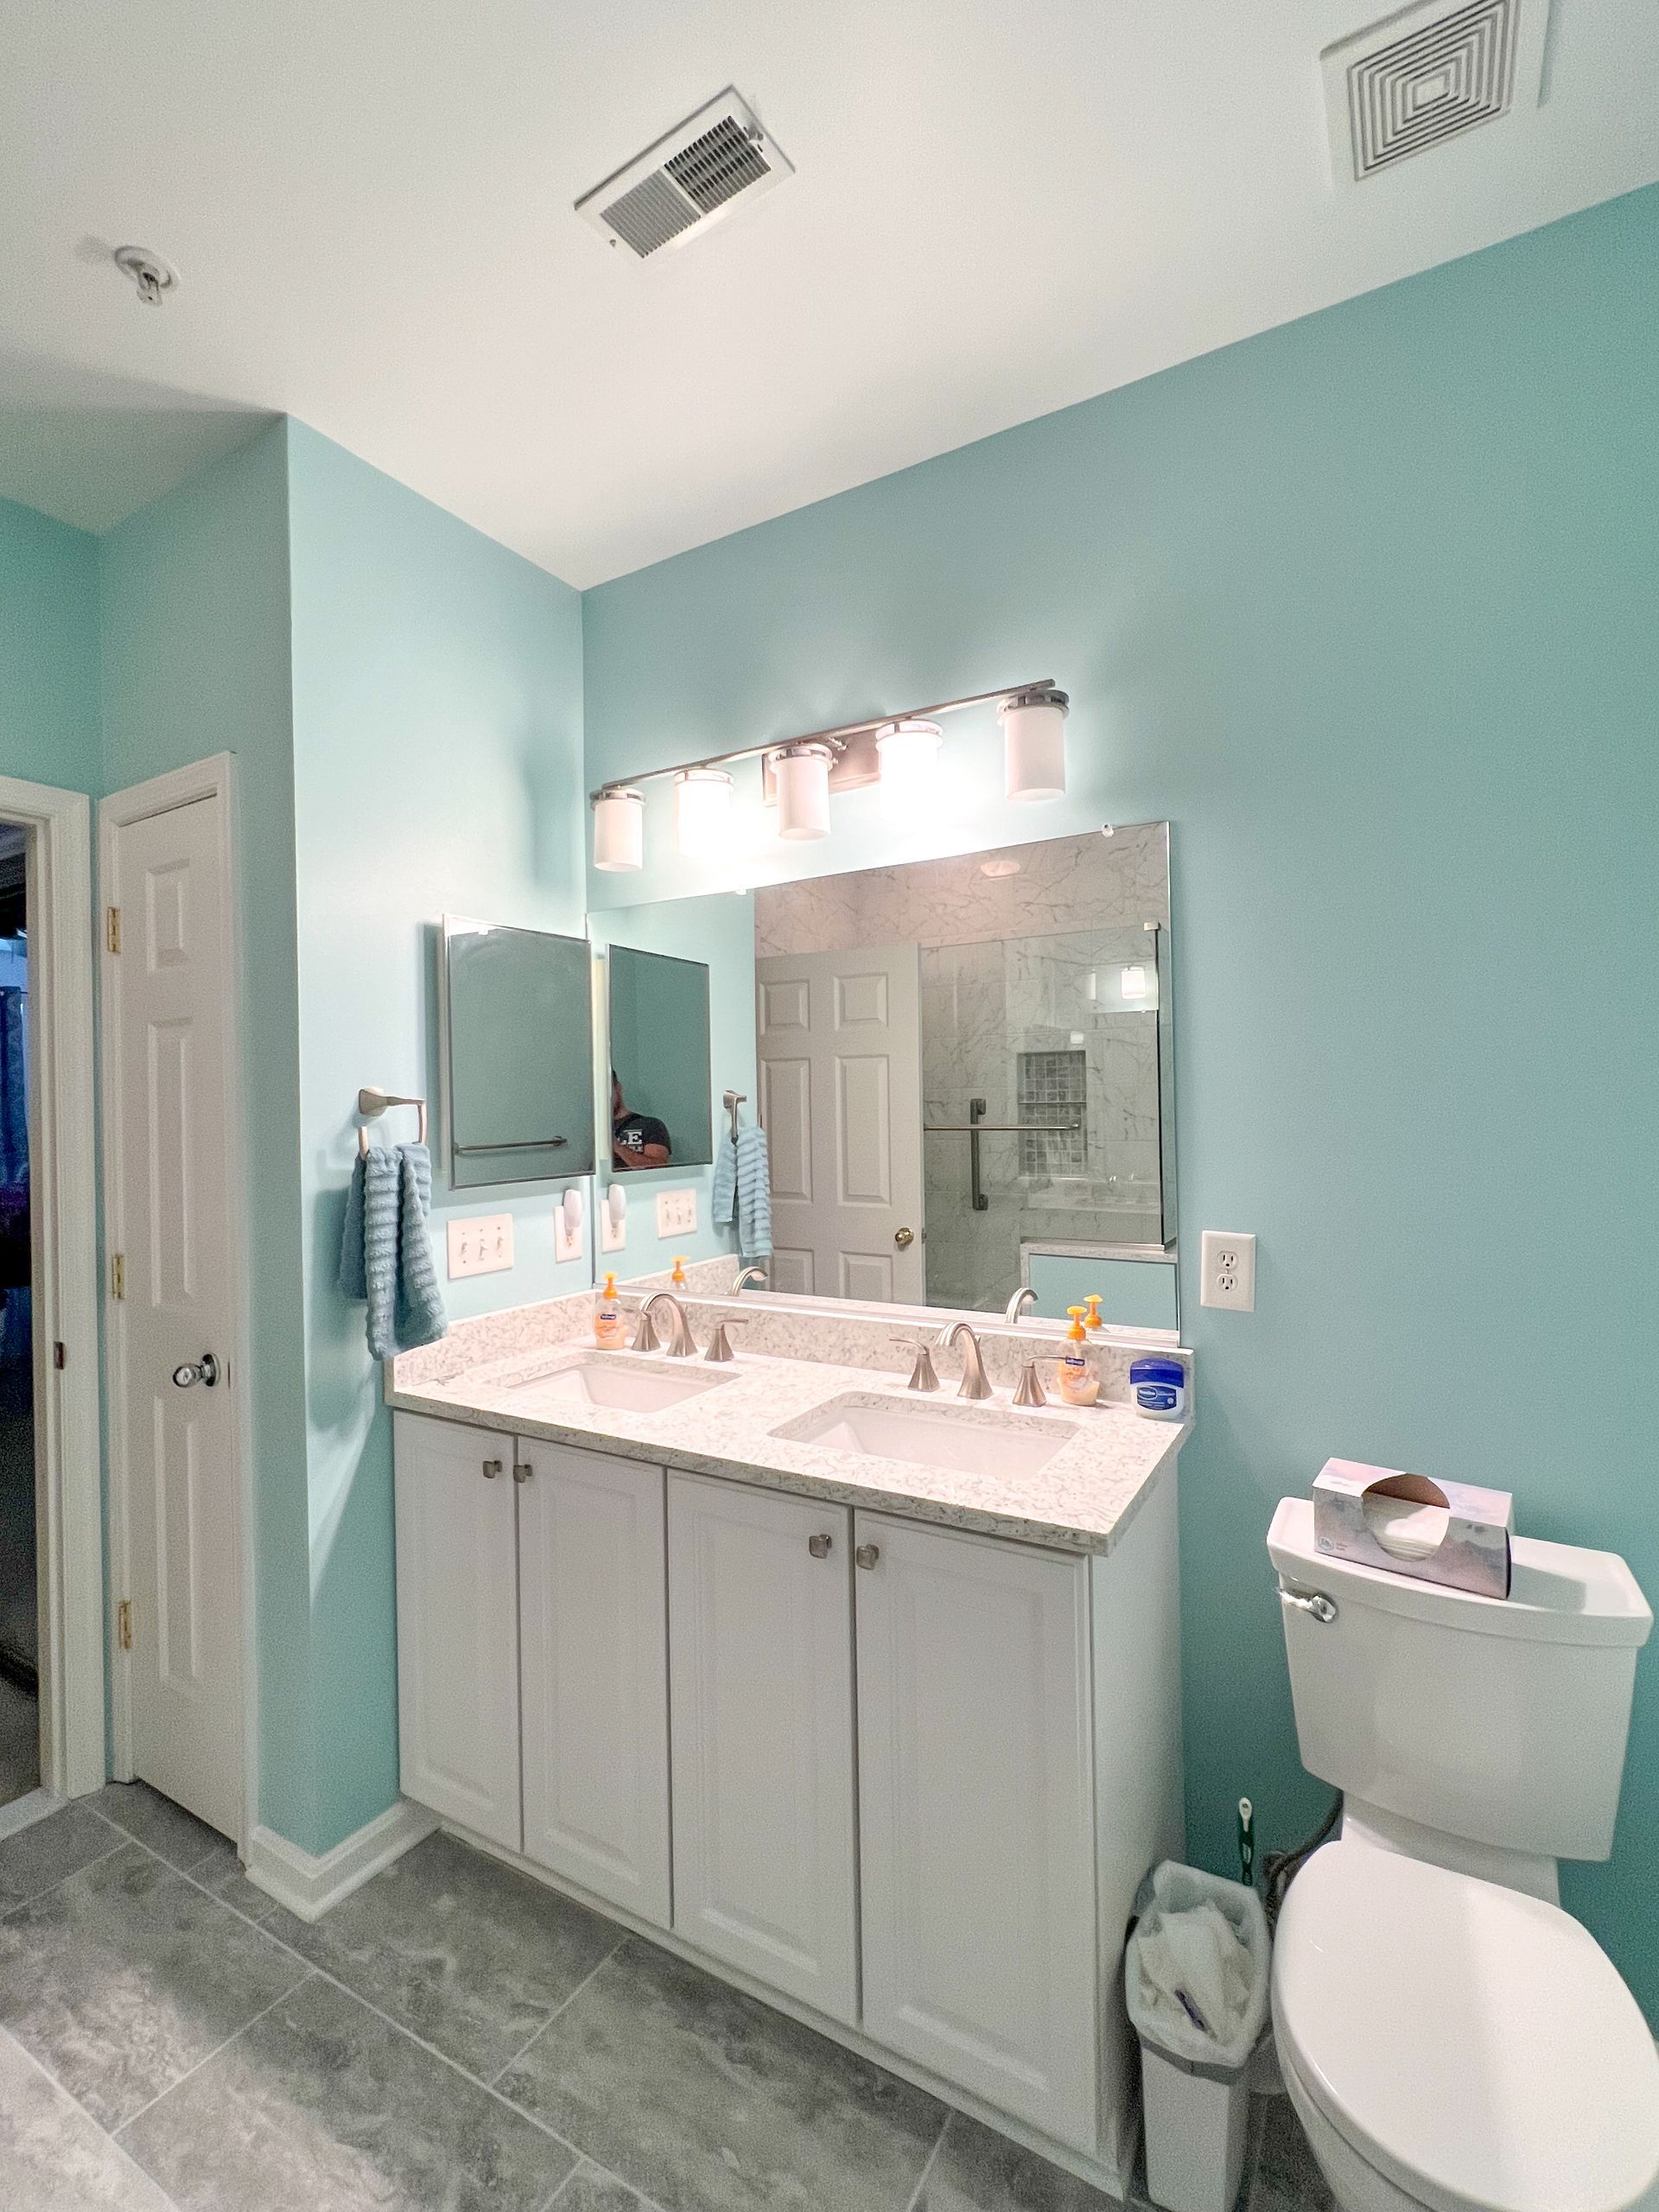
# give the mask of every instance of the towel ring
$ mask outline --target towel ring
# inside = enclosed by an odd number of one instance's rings
[[[363,1122],[381,1116],[392,1105],[415,1106],[418,1116],[418,1141],[423,1145],[427,1142],[428,1132],[427,1107],[424,1097],[392,1094],[377,1087],[366,1087],[359,1090],[357,1103],[358,1112],[362,1118],[357,1132],[359,1154],[365,1156],[370,1148],[368,1130]]]

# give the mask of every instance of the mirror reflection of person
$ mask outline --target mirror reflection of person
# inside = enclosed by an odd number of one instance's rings
[[[617,1170],[628,1171],[664,1166],[670,1164],[671,1156],[670,1136],[666,1126],[657,1118],[628,1109],[620,1077],[613,1069],[613,1162]]]

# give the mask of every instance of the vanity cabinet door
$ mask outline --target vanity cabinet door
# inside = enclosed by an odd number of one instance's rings
[[[521,1842],[517,1567],[512,1440],[498,1433],[401,1413],[395,1414],[395,1491],[401,1787],[406,1796],[516,1852]]]
[[[1097,2138],[1095,1872],[1086,1561],[1024,1546],[861,1511],[855,1530],[863,2025],[866,2034],[1081,2152],[1094,2153]]]
[[[661,1468],[583,1449],[525,1439],[520,1446],[519,1540],[525,1855],[597,1895],[664,1928],[670,1924],[669,1779],[664,1477]]]
[[[844,2023],[856,2020],[854,1735],[848,1510],[740,1484],[673,1473],[669,1478],[670,1624],[676,1932],[702,1949]]]

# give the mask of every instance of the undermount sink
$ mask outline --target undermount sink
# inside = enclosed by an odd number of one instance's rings
[[[509,1386],[515,1394],[645,1414],[666,1410],[728,1381],[728,1376],[694,1370],[681,1371],[656,1364],[635,1363],[614,1354],[580,1358],[560,1368],[524,1377]]]
[[[1079,1433],[1075,1423],[986,1410],[972,1406],[926,1404],[891,1397],[853,1394],[836,1398],[772,1432],[779,1438],[970,1474],[1020,1475],[1036,1472]]]

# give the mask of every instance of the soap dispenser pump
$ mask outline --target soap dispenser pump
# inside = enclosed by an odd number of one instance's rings
[[[1057,1365],[1057,1380],[1061,1398],[1066,1403],[1078,1407],[1092,1405],[1098,1396],[1099,1382],[1084,1354],[1084,1306],[1072,1306],[1066,1308],[1071,1322],[1067,1333],[1067,1348]]]

